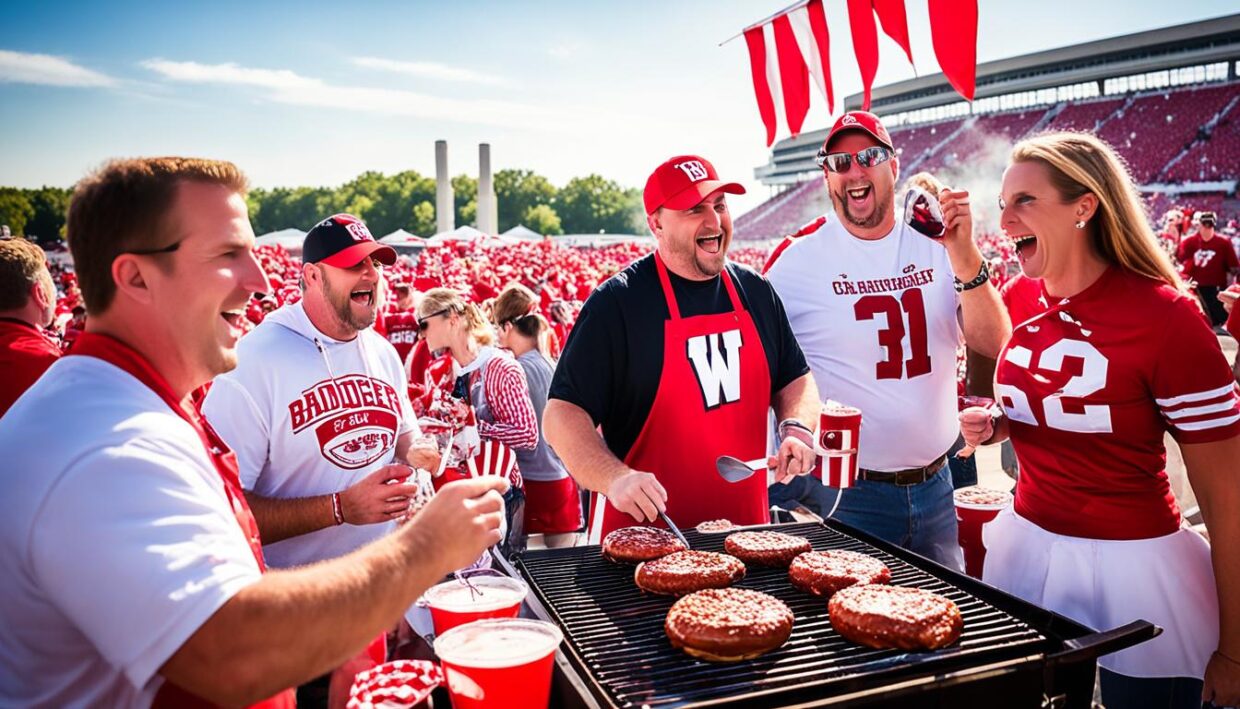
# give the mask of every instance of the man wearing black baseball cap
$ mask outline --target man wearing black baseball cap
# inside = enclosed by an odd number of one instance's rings
[[[410,477],[414,468],[436,469],[439,457],[435,449],[412,447],[419,432],[408,398],[404,368],[393,346],[373,329],[377,311],[376,293],[384,265],[395,263],[395,250],[376,242],[363,222],[352,215],[338,214],[321,221],[306,234],[303,247],[302,300],[273,311],[238,345],[238,368],[216,378],[201,407],[204,415],[237,456],[240,480],[261,529],[267,563],[272,568],[300,567],[344,555],[390,533],[409,508],[418,486]]]
[[[861,110],[844,113],[832,126],[817,157],[835,214],[822,217],[810,232],[779,251],[768,264],[766,274],[782,299],[823,397],[862,410],[856,485],[836,491],[808,479],[793,483],[802,490],[772,490],[796,497],[823,515],[835,507],[835,518],[950,566],[962,568],[950,475],[945,471],[948,452],[957,439],[956,352],[962,335],[970,348],[987,357],[995,357],[1011,331],[1008,318],[973,237],[968,192],[944,189],[937,194],[946,230],[938,239],[922,235],[897,218],[894,193],[900,166],[893,141],[878,116]]]
[[[727,454],[746,460],[765,457],[768,410],[775,408],[783,439],[778,455],[770,462],[781,479],[810,471],[814,461],[808,425],[817,412],[817,392],[778,298],[760,275],[725,259],[733,230],[725,194],[743,194],[742,185],[721,180],[710,162],[698,155],[679,155],[660,164],[649,177],[644,193],[647,222],[657,241],[656,253],[640,259],[599,287],[585,303],[555,371],[544,416],[545,436],[576,481],[594,493],[589,534],[595,542],[614,529],[638,522],[656,522],[661,511],[681,526],[724,517],[739,525],[769,522],[765,469],[741,482],[727,483],[715,472],[716,457]]]

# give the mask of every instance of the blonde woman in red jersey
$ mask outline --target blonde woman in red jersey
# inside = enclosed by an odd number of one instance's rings
[[[1102,700],[1108,708],[1146,706],[1197,707],[1204,698],[1222,706],[1240,703],[1240,489],[1234,476],[1240,453],[1240,410],[1225,357],[1195,302],[1158,246],[1124,165],[1110,147],[1091,135],[1059,132],[1019,142],[1003,179],[1001,226],[1013,241],[1025,276],[1043,279],[1041,312],[1015,328],[996,368],[996,394],[1006,415],[995,422],[979,408],[961,412],[962,429],[969,444],[1013,439],[1021,470],[1014,505],[986,529],[987,556],[984,581],[1101,630],[1143,618],[1165,628],[1161,637],[1100,659]],[[1164,430],[1177,438],[1215,546],[1183,524],[1165,473]]]

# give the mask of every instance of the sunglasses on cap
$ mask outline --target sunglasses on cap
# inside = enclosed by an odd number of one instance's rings
[[[854,157],[860,167],[869,168],[884,163],[892,157],[892,151],[882,146],[872,146],[852,154],[845,152],[827,153],[821,148],[815,158],[815,163],[829,172],[836,173],[842,173],[848,170]]]
[[[415,318],[417,325],[418,332],[425,332],[429,325],[429,319],[437,316],[444,315],[450,312],[451,308],[444,308],[423,318]]]

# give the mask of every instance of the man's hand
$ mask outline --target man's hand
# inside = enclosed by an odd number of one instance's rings
[[[1240,664],[1216,653],[1211,656],[1205,672],[1202,699],[1220,707],[1240,706]]]
[[[652,473],[631,470],[612,481],[604,495],[616,509],[631,516],[639,522],[655,521],[659,513],[666,510],[667,492]]]
[[[973,229],[972,218],[968,191],[955,191],[944,187],[939,193],[938,197],[943,214],[944,224],[946,229],[943,240],[946,247],[950,249],[956,244],[964,243],[972,245]]]
[[[966,446],[976,448],[992,438],[994,434],[993,417],[989,409],[975,406],[966,408],[960,412],[959,417],[960,427]]]
[[[340,498],[343,515],[347,523],[356,525],[386,522],[407,512],[411,498],[417,491],[417,485],[407,481],[413,470],[405,465],[393,464],[382,467],[340,493]]]
[[[407,454],[407,461],[409,465],[415,468],[432,472],[438,471],[442,455],[436,446],[432,437],[428,446],[423,442],[427,439],[416,439]]]
[[[787,483],[797,476],[810,473],[816,463],[816,455],[813,450],[812,443],[812,436],[807,432],[795,428],[789,427],[776,455],[768,461],[768,467],[774,468],[776,472],[776,482]]]
[[[426,547],[428,553],[437,554],[443,563],[444,573],[465,567],[474,562],[482,552],[500,541],[500,526],[503,515],[503,495],[510,486],[505,478],[486,476],[451,482],[442,487],[431,500],[407,525]]]

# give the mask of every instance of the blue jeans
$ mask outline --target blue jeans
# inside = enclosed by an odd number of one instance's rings
[[[1100,667],[1099,680],[1102,702],[1109,709],[1198,709],[1203,706],[1201,699],[1203,684],[1201,679],[1185,677],[1161,678],[1139,678],[1122,675]]]
[[[962,553],[959,546],[951,476],[944,465],[931,479],[915,486],[900,486],[890,483],[857,480],[854,486],[846,489],[833,518],[891,543],[910,550],[955,570],[962,571],[964,567]],[[776,484],[769,488],[770,503],[790,510],[801,504],[824,519],[835,503],[837,489],[825,486],[811,476],[799,476],[786,485]]]

